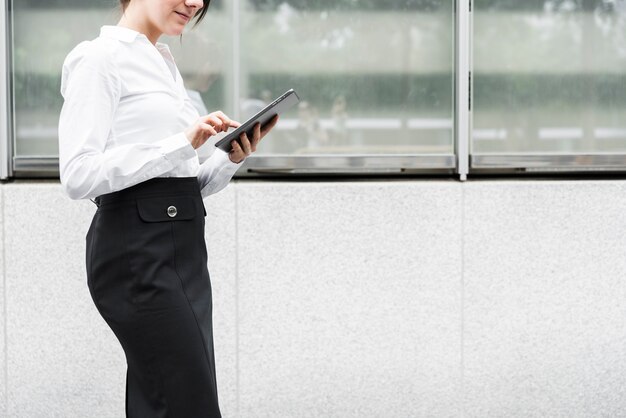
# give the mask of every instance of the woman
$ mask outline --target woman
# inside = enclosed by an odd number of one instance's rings
[[[203,19],[210,0],[120,0],[123,16],[116,26],[103,26],[98,38],[80,43],[67,56],[63,66],[61,92],[65,99],[59,123],[60,178],[65,191],[72,199],[93,198],[98,207],[86,236],[86,263],[89,290],[96,306],[121,343],[127,360],[126,413],[128,417],[150,418],[157,417],[181,418],[220,417],[213,350],[211,290],[204,237],[204,208],[202,198],[217,192],[225,187],[243,160],[255,150],[260,140],[277,123],[277,117],[265,128],[255,127],[253,139],[242,134],[229,154],[217,150],[200,166],[196,151],[210,137],[241,125],[219,111],[200,117],[187,94],[180,74],[167,46],[157,41],[162,34],[180,35],[188,22]]]

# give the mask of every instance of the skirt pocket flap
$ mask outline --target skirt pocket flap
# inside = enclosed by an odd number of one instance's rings
[[[137,199],[137,206],[139,215],[144,222],[161,222],[187,220],[193,219],[196,215],[196,204],[193,198],[184,196],[165,197],[145,198]]]

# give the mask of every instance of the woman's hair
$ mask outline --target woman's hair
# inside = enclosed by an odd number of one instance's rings
[[[210,3],[210,0],[203,0],[203,7],[195,14],[194,19],[196,19],[196,21],[193,26],[194,27],[198,25],[202,20],[206,14]],[[123,11],[124,10],[125,10],[128,5],[131,1],[132,0],[119,0]]]

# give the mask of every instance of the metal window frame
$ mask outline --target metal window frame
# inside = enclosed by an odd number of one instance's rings
[[[455,168],[456,163],[454,155],[444,154],[407,154],[393,155],[389,154],[379,155],[366,154],[360,155],[327,155],[301,156],[284,154],[286,155],[256,156],[251,156],[244,163],[238,173],[240,177],[271,175],[352,175],[375,174],[379,175],[392,174],[441,173],[444,169],[451,174]]]
[[[322,175],[327,176],[357,175],[430,174],[453,174],[457,168],[457,158],[454,153],[446,154],[434,154],[327,154],[293,155],[289,154],[253,155],[249,157],[235,175],[236,178],[257,177],[284,175],[290,176],[297,175]],[[241,80],[240,33],[241,10],[239,6],[240,0],[234,0],[232,4],[233,10],[233,50],[236,51],[233,64],[235,101],[234,115],[239,116],[241,89]],[[456,97],[460,90],[455,87],[455,104],[459,101]],[[468,142],[469,131],[464,137],[464,141]],[[455,15],[459,12],[456,4],[455,9]],[[455,50],[455,55],[459,52]]]
[[[463,181],[473,174],[507,172],[521,173],[525,172],[540,173],[593,171],[617,171],[626,172],[626,153],[599,153],[553,154],[532,153],[518,154],[508,153],[472,154],[472,89],[473,7],[472,0],[455,0],[454,95],[454,154],[365,154],[257,155],[250,156],[238,172],[237,177],[250,177],[308,175],[340,176],[344,175],[445,174],[455,174]],[[35,177],[58,178],[58,156],[15,155],[15,131],[12,84],[12,29],[11,0],[0,0],[0,22],[5,22],[4,30],[0,30],[0,69],[5,76],[0,81],[0,180],[14,177]],[[234,115],[238,118],[241,90],[241,60],[240,55],[241,5],[240,0],[234,0],[231,4],[233,47],[233,78],[231,83]]]
[[[466,181],[469,173],[470,138],[472,117],[471,116],[471,92],[472,26],[471,12],[472,8],[472,0],[456,0],[455,55],[455,127],[455,141],[457,164],[457,173],[461,181]]]
[[[610,153],[554,154],[528,153],[512,154],[477,154],[471,156],[471,163],[472,171],[493,172],[526,172],[531,173],[570,172],[593,171],[602,172],[606,171],[615,172],[621,172],[626,171],[626,153]]]
[[[14,138],[12,126],[12,86],[11,49],[10,43],[12,26],[9,17],[9,8],[10,0],[0,0],[0,22],[5,22],[0,31],[0,74],[4,74],[0,81],[0,180],[5,180],[13,175],[13,166],[12,162],[13,150],[13,138]]]
[[[354,175],[433,174],[454,174],[457,166],[457,158],[454,152],[443,154],[332,154],[284,155],[280,154],[264,155],[254,155],[248,158],[235,177],[262,177],[280,175],[315,175],[334,176]],[[233,100],[233,114],[236,119],[239,115],[239,104],[242,91],[242,73],[240,52],[241,34],[241,0],[234,0],[230,5],[230,15],[232,19],[233,52],[231,93]],[[14,168],[16,177],[32,178],[37,177],[53,178],[58,177],[58,157],[52,156],[24,155],[16,155],[9,153],[9,160]],[[455,87],[455,104],[459,101],[456,97],[460,90]],[[10,47],[10,37],[4,43]],[[456,137],[454,127],[452,136]],[[14,140],[15,135],[8,137]]]
[[[468,86],[470,97],[469,118],[467,142],[469,163],[468,170],[469,174],[497,174],[502,173],[507,174],[511,173],[520,174],[526,173],[553,174],[581,173],[626,172],[626,152],[579,152],[575,153],[543,152],[522,152],[518,153],[508,152],[474,153],[472,149],[473,130],[472,125],[473,120],[472,99],[473,90],[472,86],[473,28],[473,0],[467,0],[470,9],[468,33],[469,45],[469,82]],[[456,0],[462,3],[466,0]]]

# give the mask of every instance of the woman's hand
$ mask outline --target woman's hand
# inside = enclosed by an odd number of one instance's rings
[[[191,126],[185,130],[185,135],[195,150],[196,149],[203,145],[208,139],[208,138],[221,132],[227,132],[230,127],[236,128],[240,126],[240,123],[230,119],[222,111],[217,111],[201,117]]]
[[[256,151],[257,146],[260,141],[276,124],[279,117],[277,115],[261,129],[260,123],[255,124],[253,134],[252,140],[249,140],[246,133],[244,132],[239,136],[239,141],[235,140],[231,141],[232,149],[229,154],[230,160],[234,163],[239,163],[252,153]]]

